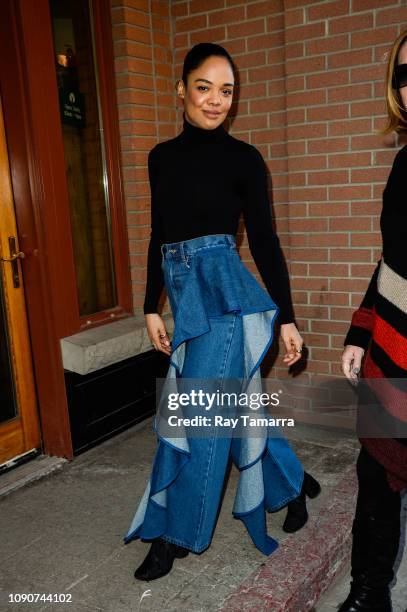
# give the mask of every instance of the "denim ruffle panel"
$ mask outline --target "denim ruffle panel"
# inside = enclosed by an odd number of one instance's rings
[[[242,390],[247,393],[262,393],[260,365],[273,340],[275,319],[278,313],[278,307],[241,260],[235,244],[235,237],[229,234],[213,234],[177,243],[169,243],[162,246],[163,258],[162,266],[167,291],[174,319],[174,326],[169,369],[162,390],[162,398],[166,398],[167,386],[173,390],[177,378],[182,377],[186,342],[211,330],[210,318],[234,312],[243,318],[244,380]],[[253,433],[233,438],[231,444],[231,457],[239,472],[238,485],[233,508],[233,515],[244,523],[255,546],[267,556],[278,547],[278,542],[267,534],[265,512],[278,510],[300,494],[304,474],[303,467],[286,439],[273,429],[272,434],[263,426]],[[159,401],[153,427],[158,439],[158,446],[150,478],[124,539],[125,544],[138,537],[147,540],[166,535],[167,491],[191,456],[187,433],[179,430],[176,438],[161,433]],[[186,274],[180,279],[172,276],[170,248],[175,246],[178,254],[180,244],[186,267]],[[256,416],[273,416],[263,408],[256,409]]]

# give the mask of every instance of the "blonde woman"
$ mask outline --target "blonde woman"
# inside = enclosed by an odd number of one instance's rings
[[[363,393],[372,399],[362,416],[363,406],[359,410],[360,422],[373,427],[378,437],[369,437],[366,431],[358,432],[362,447],[357,461],[358,493],[356,512],[353,524],[352,567],[351,572],[352,580],[350,593],[338,612],[386,612],[391,610],[390,584],[394,576],[393,568],[399,547],[401,492],[407,487],[407,440],[405,436],[407,419],[407,367],[407,204],[406,200],[407,144],[396,154],[383,196],[381,223],[383,247],[381,257],[359,309],[354,313],[351,326],[345,340],[345,348],[342,358],[343,372],[352,382],[356,381],[360,370],[363,378]],[[388,61],[386,96],[389,121],[384,133],[397,132],[407,134],[407,29],[394,42]],[[382,426],[390,423],[395,436],[389,435]]]

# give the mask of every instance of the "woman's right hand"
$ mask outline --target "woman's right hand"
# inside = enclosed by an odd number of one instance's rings
[[[360,347],[352,345],[346,345],[342,355],[342,370],[344,374],[352,384],[356,384],[358,380],[358,376],[361,370],[361,365],[363,356],[365,351]]]
[[[165,353],[165,354],[170,355],[171,353],[171,349],[169,337],[166,331],[163,319],[158,313],[149,313],[145,315],[147,330],[150,339],[155,349]]]

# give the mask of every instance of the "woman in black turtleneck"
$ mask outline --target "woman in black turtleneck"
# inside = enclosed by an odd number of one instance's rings
[[[295,325],[287,272],[278,239],[273,229],[268,194],[266,165],[259,151],[253,145],[230,136],[223,126],[232,102],[234,83],[234,64],[226,50],[212,43],[199,43],[185,57],[182,79],[177,82],[177,93],[184,103],[183,131],[175,138],[157,144],[149,153],[148,164],[151,192],[151,235],[148,252],[147,281],[144,308],[148,333],[153,346],[168,355],[172,353],[163,318],[156,311],[164,283],[161,246],[165,243],[178,243],[203,236],[228,234],[236,236],[239,218],[243,214],[250,250],[268,292],[279,309],[282,338],[287,351],[283,360],[289,367],[300,359],[303,341]],[[169,572],[176,557],[186,556],[187,550],[159,537],[154,539],[149,553],[141,566],[135,571],[135,577],[142,580],[153,580]],[[305,474],[300,496],[295,499],[289,496],[288,512],[283,529],[294,532],[305,524],[307,517],[305,494],[314,497],[320,490],[319,485],[309,474]]]

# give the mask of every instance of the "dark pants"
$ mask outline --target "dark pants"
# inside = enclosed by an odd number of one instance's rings
[[[391,490],[388,483],[385,469],[362,447],[357,461],[358,493],[355,518],[353,523],[352,570],[351,574],[356,584],[361,583],[376,588],[385,588],[394,578],[393,567],[397,556],[400,539],[400,523],[401,497],[400,493]]]

